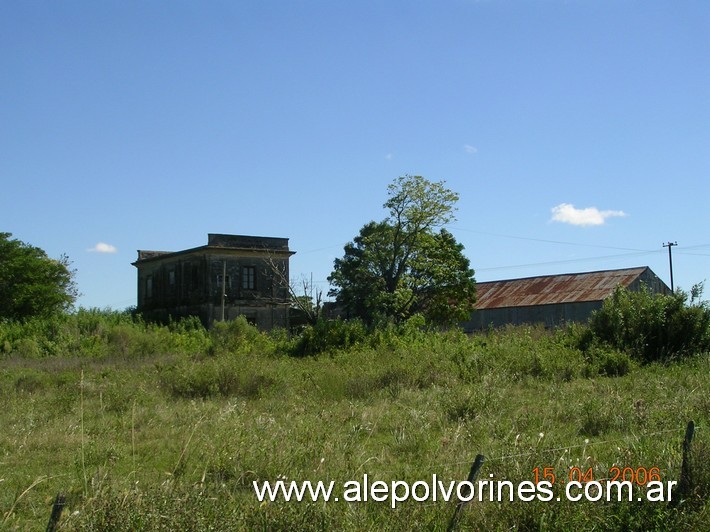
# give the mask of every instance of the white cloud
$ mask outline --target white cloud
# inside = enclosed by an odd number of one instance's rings
[[[385,157],[386,160],[391,160],[393,159],[393,155],[392,153],[388,153]]]
[[[115,253],[118,251],[116,247],[112,245],[103,242],[99,242],[93,247],[86,250],[90,252],[103,253]]]
[[[478,153],[478,149],[474,146],[466,144],[465,146],[464,144],[464,149],[467,153],[471,154],[475,154]]]
[[[567,223],[573,225],[583,226],[602,225],[605,223],[607,218],[614,217],[623,217],[627,215],[622,211],[609,210],[601,211],[595,207],[590,207],[582,209],[575,208],[572,204],[562,203],[552,208],[552,221]]]

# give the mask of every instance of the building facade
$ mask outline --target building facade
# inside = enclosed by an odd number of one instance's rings
[[[512,324],[535,324],[540,323],[547,327],[559,326],[569,322],[586,322],[593,311],[601,308],[604,300],[612,294],[616,287],[620,285],[632,291],[641,290],[644,286],[652,293],[671,294],[669,287],[648,267],[634,268],[545,276],[477,283],[477,296],[476,309],[471,315],[470,320],[462,324],[465,331],[470,332]]]
[[[207,245],[175,252],[138,250],[138,259],[132,263],[137,269],[137,309],[148,321],[164,321],[189,316],[197,316],[207,328],[217,321],[233,319],[241,315],[262,330],[269,330],[275,327],[289,328],[289,259],[295,252],[289,250],[287,238],[216,234],[209,234]]]

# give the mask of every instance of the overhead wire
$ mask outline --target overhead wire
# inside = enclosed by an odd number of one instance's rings
[[[495,271],[540,266],[547,266],[559,264],[568,264],[601,260],[637,257],[661,253],[662,249],[654,250],[604,245],[545,239],[475,230],[456,226],[450,227],[458,231],[496,237],[560,245],[629,251],[630,253],[588,257],[531,263],[476,268],[477,272]],[[710,256],[702,253],[689,253],[688,250],[710,247],[710,244],[699,244],[701,245],[685,246],[675,252],[683,255],[702,256]],[[341,247],[341,245],[333,245],[299,252],[305,254]],[[325,281],[313,281],[319,283],[328,283]]]
[[[660,253],[660,251],[638,251],[640,252],[612,255],[591,257],[542,262],[503,266],[499,266],[484,268],[476,268],[477,272],[511,269],[537,266],[574,263],[579,262],[585,262],[610,259],[615,258],[623,258],[648,255],[653,254]]]
[[[621,247],[593,244],[586,244],[575,242],[553,240],[502,234],[481,231],[458,227],[453,227],[451,228],[467,232],[502,238],[507,238],[519,240],[523,240],[546,243],[584,247],[589,247],[605,249],[612,249],[626,251],[636,251],[634,252],[649,251],[636,248]]]

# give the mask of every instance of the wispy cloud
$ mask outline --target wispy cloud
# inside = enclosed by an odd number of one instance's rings
[[[387,155],[386,153],[385,159],[387,160],[391,160],[393,159],[393,155],[392,153],[388,153]]]
[[[464,149],[467,153],[471,154],[475,154],[478,153],[478,149],[475,146],[467,144],[465,146],[464,144]]]
[[[98,242],[96,245],[86,251],[100,253],[115,253],[118,251],[116,247],[110,244],[102,242]]]
[[[580,209],[575,208],[573,204],[562,203],[552,208],[552,221],[581,226],[603,225],[609,217],[623,217],[628,215],[622,211],[616,210],[607,210],[601,211],[595,207],[591,207]]]

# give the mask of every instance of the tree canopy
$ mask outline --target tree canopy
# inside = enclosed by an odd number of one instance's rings
[[[466,319],[475,302],[475,279],[469,261],[463,254],[463,247],[443,226],[455,220],[454,213],[458,195],[444,186],[444,182],[431,182],[420,176],[402,176],[388,186],[388,199],[384,204],[390,215],[381,222],[370,222],[363,226],[358,235],[344,247],[344,257],[335,260],[334,269],[328,279],[333,288],[328,292],[352,315],[370,322],[382,319],[403,320],[417,313],[422,314],[430,323],[445,324]]]
[[[67,310],[72,306],[78,294],[74,280],[74,271],[68,258],[64,255],[57,259],[52,259],[41,249],[12,238],[12,233],[0,232],[0,318],[21,319],[38,316],[42,317]]]

